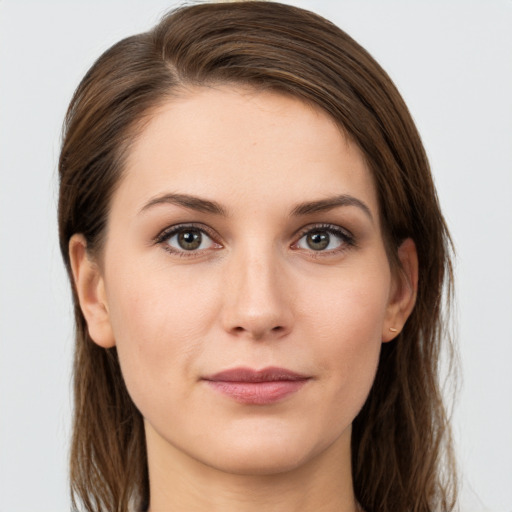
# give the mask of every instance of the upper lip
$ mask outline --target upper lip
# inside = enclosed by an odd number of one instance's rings
[[[291,381],[304,380],[310,377],[284,368],[274,367],[269,367],[258,370],[245,367],[238,367],[222,371],[205,377],[203,380],[225,382],[244,382],[253,383],[279,381]]]

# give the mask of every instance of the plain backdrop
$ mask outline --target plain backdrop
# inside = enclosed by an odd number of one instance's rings
[[[307,0],[290,3],[316,11],[335,22],[368,49],[390,74],[404,97],[421,132],[432,166],[440,199],[457,248],[458,333],[463,380],[454,412],[454,428],[463,484],[463,511],[512,512],[512,0],[461,1]],[[72,314],[67,282],[59,254],[56,229],[56,172],[62,119],[74,88],[97,56],[120,38],[149,29],[174,2],[161,0],[53,1],[0,0],[0,512],[69,511],[67,464],[71,409],[70,374],[73,337]]]

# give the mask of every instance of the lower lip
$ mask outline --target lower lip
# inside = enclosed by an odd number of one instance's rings
[[[283,381],[249,382],[208,381],[205,382],[217,391],[231,398],[240,403],[256,405],[263,405],[275,403],[296,392],[304,386],[308,379],[299,379],[301,380]]]

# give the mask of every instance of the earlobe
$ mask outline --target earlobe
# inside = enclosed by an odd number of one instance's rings
[[[400,246],[398,250],[398,257],[400,261],[400,268],[395,277],[388,305],[386,317],[383,328],[382,337],[383,342],[391,341],[400,333],[404,325],[411,313],[415,305],[418,286],[418,260],[416,248],[414,241],[409,237]]]
[[[87,245],[84,235],[76,234],[71,237],[68,247],[75,289],[77,294],[81,309],[86,321],[91,339],[101,347],[110,348],[115,345],[109,314],[103,276],[97,263],[92,260],[87,253]]]

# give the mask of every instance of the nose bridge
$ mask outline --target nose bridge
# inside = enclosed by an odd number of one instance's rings
[[[244,334],[252,338],[258,339],[269,336],[274,337],[282,335],[290,330],[291,324],[290,298],[286,292],[286,279],[282,260],[277,249],[270,241],[255,237],[233,250],[228,270],[228,277],[229,285],[226,290],[223,315],[225,327],[228,331],[239,335]]]

